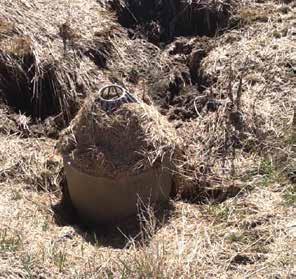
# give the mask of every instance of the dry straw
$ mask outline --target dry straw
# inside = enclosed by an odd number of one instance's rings
[[[65,120],[68,121],[76,110],[80,99],[96,86],[102,77],[95,64],[96,56],[101,57],[105,55],[96,45],[106,30],[112,29],[111,14],[103,16],[104,10],[94,1],[85,1],[81,0],[69,1],[35,1],[19,0],[13,1],[5,0],[1,2],[0,19],[0,63],[1,69],[0,82],[5,98],[9,93],[15,99],[25,98],[20,91],[24,90],[33,104],[28,110],[33,110],[33,116],[44,118],[49,115],[56,114],[62,112]],[[53,107],[45,114],[50,102]],[[16,101],[9,101],[15,105]]]
[[[122,277],[131,278],[161,277],[169,278],[295,278],[295,214],[295,186],[278,175],[273,158],[280,154],[282,164],[295,170],[295,140],[290,133],[292,126],[296,83],[295,74],[295,4],[291,1],[261,1],[245,0],[240,2],[242,9],[257,15],[247,24],[227,32],[216,40],[216,46],[204,61],[203,69],[217,80],[212,89],[215,98],[223,102],[217,112],[199,111],[200,117],[183,125],[178,131],[183,140],[185,153],[179,162],[189,187],[201,185],[200,181],[209,181],[211,188],[215,185],[227,190],[230,182],[243,185],[240,195],[224,200],[230,195],[222,195],[218,203],[189,203],[182,201],[173,202],[175,210],[166,218],[161,220],[161,226],[157,227],[154,213],[142,217],[142,231],[132,234],[128,231],[111,231],[100,228],[97,233],[88,233],[64,219],[63,210],[58,206],[52,205],[60,202],[50,190],[56,187],[49,187],[43,191],[37,191],[38,186],[60,185],[58,172],[63,164],[51,162],[55,141],[47,138],[21,138],[6,131],[0,137],[0,278],[74,278]],[[63,53],[63,42],[58,36],[59,29],[53,25],[63,12],[62,24],[67,18],[66,1],[8,1],[2,0],[0,14],[11,20],[15,18],[23,30],[28,30],[39,48],[50,50],[45,44],[57,41]],[[229,116],[227,103],[231,103],[229,89],[231,85],[235,102],[244,65],[248,68],[243,77],[240,109],[247,120],[245,127],[259,127],[265,135],[259,143],[252,144],[255,150],[249,153],[236,148],[235,158],[230,147],[223,159],[226,130],[232,135],[234,127],[227,125]],[[101,76],[94,70],[92,62],[86,58],[78,71],[87,86],[91,86],[94,77],[88,82],[86,76],[96,77]],[[80,3],[76,12],[85,23],[93,16],[89,9],[96,1],[73,1],[74,5]],[[36,40],[42,27],[45,34],[53,34],[54,40]],[[1,132],[7,128],[5,122],[9,113],[1,109]],[[10,38],[15,31],[4,34],[1,30],[1,40]],[[149,237],[148,241],[138,241],[145,232]],[[210,161],[211,170],[199,167]],[[236,176],[230,176],[233,164],[236,172]],[[257,136],[251,130],[247,130],[251,137]],[[90,18],[82,16],[84,12],[90,14]],[[264,168],[259,166],[269,161]],[[259,125],[255,120],[259,118]]]
[[[96,103],[95,98],[90,98],[86,102],[69,127],[62,136],[59,144],[61,153],[71,158],[76,166],[85,171],[94,175],[113,175],[124,172],[132,174],[141,172],[148,168],[160,163],[164,160],[171,161],[173,155],[179,144],[179,139],[174,128],[153,106],[149,106],[143,103],[139,103],[124,104],[113,112],[108,113],[102,110],[100,104]]]

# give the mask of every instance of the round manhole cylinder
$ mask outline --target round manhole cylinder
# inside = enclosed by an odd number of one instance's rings
[[[111,112],[115,109],[119,107],[121,105],[125,103],[138,103],[138,100],[125,89],[118,85],[113,85],[108,85],[104,86],[100,89],[96,99],[101,105],[102,109],[106,111]]]
[[[154,166],[146,170],[139,174],[129,176],[124,173],[118,175],[114,178],[93,176],[82,172],[77,168],[71,159],[64,157],[64,163],[69,192],[71,200],[79,215],[87,222],[96,223],[117,222],[126,217],[137,214],[139,203],[141,206],[145,205],[164,202],[168,200],[171,191],[172,183],[172,175],[170,169],[169,164],[164,162],[162,165]]]

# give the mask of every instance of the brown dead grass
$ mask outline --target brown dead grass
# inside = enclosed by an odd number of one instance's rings
[[[41,86],[45,83],[50,84],[52,88],[45,93],[52,96],[56,107],[56,112],[54,116],[61,113],[66,123],[71,120],[79,105],[82,98],[97,88],[97,82],[103,80],[103,75],[96,63],[96,55],[100,55],[101,49],[97,49],[96,42],[96,36],[113,28],[112,13],[103,16],[105,10],[95,1],[62,1],[58,0],[49,2],[39,1],[2,1],[0,15],[0,42],[1,46],[0,57],[1,65],[0,82],[3,89],[2,95],[15,94],[17,98],[22,98],[18,91],[18,87],[29,87],[27,94],[33,99],[33,106],[31,110],[37,111],[35,118],[44,118],[40,109],[45,111],[44,96],[45,89]],[[18,85],[15,90],[5,87],[12,81]],[[25,83],[29,79],[30,87]],[[8,93],[5,91],[17,91]]]
[[[179,147],[179,140],[173,125],[152,106],[141,103],[124,104],[119,108],[110,114],[102,110],[101,106],[95,98],[89,98],[86,102],[72,122],[70,126],[64,131],[59,142],[60,152],[65,156],[69,157],[77,167],[85,172],[95,175],[101,176],[103,173],[107,175],[115,175],[119,173],[136,173],[141,172],[163,161],[171,161],[174,153]]]
[[[180,133],[185,141],[188,162],[184,162],[187,176],[191,182],[187,184],[191,187],[200,179],[196,170],[200,162],[210,162],[211,170],[206,177],[211,187],[215,183],[226,190],[229,184],[239,184],[239,191],[233,197],[215,202],[195,202],[172,201],[175,207],[169,219],[158,220],[152,211],[147,215],[141,215],[142,225],[136,237],[131,237],[128,231],[99,228],[96,234],[87,232],[77,225],[68,222],[54,205],[59,204],[61,192],[56,186],[61,184],[61,158],[53,152],[56,141],[46,138],[32,139],[9,133],[5,130],[6,124],[1,121],[0,154],[0,278],[185,278],[292,278],[296,277],[295,260],[296,243],[295,226],[295,188],[286,177],[286,169],[295,170],[295,137],[292,130],[296,81],[294,72],[296,47],[294,42],[295,32],[295,7],[288,13],[279,13],[274,2],[266,2],[256,5],[273,8],[273,13],[268,22],[255,22],[241,30],[231,30],[217,39],[217,44],[202,64],[207,73],[219,78],[213,89],[216,96],[220,95],[224,105],[219,111],[211,114],[201,113],[201,117],[184,125]],[[228,92],[230,79],[235,97],[242,72],[247,67],[247,73],[243,76],[241,108],[250,125],[259,117],[260,127],[265,135],[260,142],[256,141],[251,151],[236,150],[236,155],[227,152],[224,159],[216,156],[225,132],[225,98],[221,97]],[[12,9],[15,2],[24,4],[24,12],[41,5],[41,1],[6,1],[3,5]],[[38,17],[33,15],[33,19],[28,28],[37,29]],[[50,9],[43,12],[59,19],[59,12]],[[81,8],[82,2],[88,7],[85,1],[76,1],[77,9]],[[255,1],[244,1],[245,5],[253,7]],[[229,78],[230,64],[235,78]],[[64,8],[66,2],[55,1]],[[38,40],[41,46],[44,42],[40,36]],[[235,166],[235,176],[231,172]],[[1,110],[1,116],[7,112]]]

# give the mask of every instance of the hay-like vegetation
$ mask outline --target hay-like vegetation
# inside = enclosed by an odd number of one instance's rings
[[[41,1],[2,1],[0,15],[0,65],[1,69],[0,80],[1,97],[18,112],[19,111],[36,119],[44,119],[50,116],[55,116],[61,113],[66,123],[70,120],[79,107],[80,100],[88,94],[88,89],[94,87],[101,78],[98,68],[99,59],[104,59],[110,49],[99,44],[102,32],[113,27],[108,16],[102,17],[103,9],[94,1],[52,1],[45,3]]]
[[[134,28],[136,35],[139,31],[150,41],[157,44],[161,41],[164,42],[170,41],[176,37],[181,36],[203,35],[210,36],[214,36],[220,30],[226,27],[236,2],[235,0],[219,1],[214,0],[190,1],[182,1],[178,0],[168,1],[162,1],[156,0],[148,1],[112,0],[111,5],[117,12],[119,22],[125,27]]]
[[[90,98],[85,104],[71,123],[70,127],[64,132],[59,143],[61,153],[65,156],[69,157],[74,162],[75,166],[88,173],[99,176],[106,175],[111,176],[120,173],[138,173],[164,161],[169,162],[178,146],[179,142],[176,132],[172,124],[153,107],[143,103],[125,104],[112,113],[103,111],[100,104],[96,102],[95,98]]]
[[[295,229],[296,201],[295,175],[296,171],[295,102],[296,89],[295,1],[260,1],[246,0],[240,2],[231,29],[204,43],[208,38],[179,38],[166,47],[148,43],[144,36],[133,41],[135,32],[119,26],[117,20],[96,1],[79,1],[3,0],[0,4],[1,77],[0,82],[0,190],[0,278],[122,278],[294,278],[296,274],[295,265]],[[145,134],[155,146],[146,151],[160,150],[164,141],[171,148],[175,138],[179,138],[182,152],[174,157],[176,186],[180,195],[171,201],[173,206],[160,219],[154,211],[139,212],[140,229],[110,228],[100,228],[90,232],[79,226],[74,213],[60,205],[63,174],[61,157],[53,152],[57,142],[41,133],[37,139],[31,129],[38,111],[47,111],[35,109],[34,117],[19,113],[15,103],[9,108],[7,85],[14,90],[15,95],[23,92],[32,94],[35,72],[41,83],[45,80],[54,81],[56,96],[68,102],[58,102],[69,114],[71,99],[76,106],[87,95],[94,95],[104,79],[123,84],[141,99],[156,107],[142,106],[136,118],[142,116],[143,108],[148,108],[144,119],[157,119],[155,107],[171,120],[160,121],[162,127],[145,125],[158,131]],[[171,134],[153,138],[152,134],[164,131],[163,126],[175,127]],[[73,34],[74,40],[64,48],[63,38],[59,34]],[[126,105],[118,110],[133,115],[133,105]],[[204,74],[206,79],[192,79],[191,72]],[[170,96],[172,91],[177,93],[172,101],[155,95]],[[196,67],[187,68],[192,57],[196,58]],[[17,80],[26,86],[24,91],[17,89]],[[157,153],[147,153],[149,158],[160,158]],[[13,47],[13,42],[22,42],[23,47]],[[99,121],[98,127],[106,131],[109,127],[101,126]],[[126,126],[119,118],[118,127]],[[189,110],[191,117],[183,117]],[[32,60],[37,67],[30,68]],[[114,126],[114,119],[110,118],[110,123]],[[70,27],[66,24],[70,17]]]

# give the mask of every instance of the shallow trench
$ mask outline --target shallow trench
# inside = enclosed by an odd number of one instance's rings
[[[205,75],[201,66],[203,60],[214,46],[215,40],[212,38],[221,34],[226,30],[233,11],[235,8],[235,1],[229,0],[222,3],[218,2],[205,0],[201,1],[161,0],[143,0],[139,1],[131,0],[112,0],[110,6],[111,10],[115,11],[119,22],[128,32],[130,39],[135,40],[141,39],[157,46],[162,53],[167,53],[172,67],[169,74],[159,71],[153,73],[154,69],[147,73],[145,79],[148,86],[149,95],[155,104],[160,108],[160,112],[168,116],[170,120],[179,120],[186,121],[197,117],[196,109],[200,111],[214,101],[207,97],[204,91],[215,83],[215,78]],[[194,101],[197,97],[201,97],[198,105]],[[138,69],[132,69],[134,73]]]
[[[116,11],[119,23],[130,30],[130,34],[137,36],[142,35],[155,44],[159,44],[160,42],[169,43],[175,38],[181,36],[214,36],[227,26],[231,13],[233,3],[229,0],[222,3],[216,3],[212,1],[204,0],[200,1],[168,0],[124,0],[126,1],[112,0],[111,5],[112,9]]]

